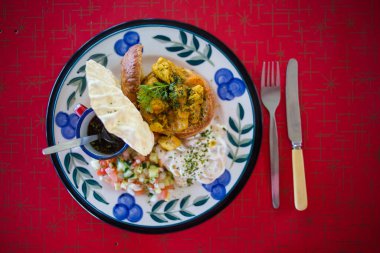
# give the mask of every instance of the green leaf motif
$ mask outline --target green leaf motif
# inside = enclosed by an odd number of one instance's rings
[[[168,220],[174,221],[181,220],[181,216],[177,215],[179,214],[185,217],[191,217],[196,216],[192,212],[186,209],[189,205],[189,201],[192,195],[188,195],[180,199],[175,199],[168,202],[161,200],[154,204],[151,212],[147,212],[154,221],[161,223],[168,222]],[[199,207],[207,203],[210,198],[209,194],[204,196],[200,196],[194,199],[191,206]],[[167,203],[163,211],[159,212],[158,211],[164,203]],[[179,209],[175,208],[179,201]]]
[[[201,64],[206,61],[202,59],[189,59],[191,60],[186,60],[187,63],[193,66],[196,66]]]
[[[85,180],[87,184],[95,188],[101,189],[102,187],[96,180],[92,179],[89,179]]]
[[[82,191],[85,199],[87,199],[88,195],[88,187],[86,182],[84,180],[84,183],[82,185]]]
[[[69,153],[67,154],[71,154],[71,156],[77,160],[78,160],[88,165],[89,164],[81,154],[77,153]]]
[[[210,59],[212,53],[212,49],[210,45],[211,44],[207,44],[204,48],[203,53],[207,59]]]
[[[175,200],[172,200],[166,204],[165,208],[164,209],[165,212],[171,211],[175,206],[178,201],[178,199],[173,199]]]
[[[180,38],[183,44],[186,45],[187,43],[187,36],[185,32],[181,30],[180,33]]]
[[[241,133],[244,134],[245,134],[251,131],[254,127],[254,125],[253,124],[249,124],[244,126],[243,127]]]
[[[80,77],[76,77],[70,80],[67,84],[68,85],[77,86],[81,85],[83,81],[83,77],[81,75]]]
[[[163,43],[171,42],[171,39],[169,37],[162,35],[157,35],[153,37],[155,39]]]
[[[192,40],[192,44],[197,51],[199,48],[199,42],[195,35],[193,35]]]
[[[175,221],[176,220],[181,220],[181,219],[173,214],[169,213],[164,213],[164,214],[167,219]]]
[[[238,102],[237,115],[240,119],[241,120],[243,120],[244,116],[244,112],[245,113],[243,108],[241,104],[239,103]]]
[[[81,73],[85,72],[86,66],[87,65],[84,65],[80,67],[77,72],[78,74]]]
[[[83,175],[87,176],[91,178],[93,178],[93,176],[91,174],[86,168],[82,167],[76,167],[76,169],[78,169],[81,173]]]
[[[235,158],[234,154],[230,151],[228,153],[228,157],[233,160],[235,160]]]
[[[207,51],[206,55],[209,60],[212,54],[212,48],[208,43],[206,47],[208,49],[208,53]]]
[[[95,54],[91,56],[90,56],[88,60],[93,60],[98,63],[104,66],[105,67],[106,67],[108,63],[108,59],[106,55],[104,54]]]
[[[239,129],[236,122],[233,118],[229,117],[229,124],[232,130],[233,130],[237,133],[239,133]]]
[[[239,146],[242,147],[247,147],[251,145],[252,143],[252,139],[244,139],[240,141]]]
[[[87,87],[87,82],[85,78],[84,77],[81,85],[80,88],[80,96],[82,96]]]
[[[152,212],[154,212],[160,208],[161,206],[165,201],[163,200],[158,201],[157,204],[156,202],[152,208]]]
[[[69,175],[70,173],[70,169],[71,157],[70,153],[67,153],[64,158],[64,165],[66,170]]]
[[[235,162],[240,163],[242,163],[246,162],[249,156],[249,154],[244,154],[246,155],[243,155],[236,157]]]
[[[248,160],[249,154],[239,155],[239,149],[242,148],[251,146],[253,143],[253,138],[242,138],[242,136],[250,132],[254,129],[254,124],[250,123],[241,127],[241,121],[244,119],[245,113],[243,106],[239,102],[236,109],[236,113],[239,120],[234,120],[233,118],[229,117],[229,125],[236,135],[231,132],[227,131],[227,137],[229,141],[236,149],[234,150],[229,146],[228,156],[232,161],[230,167],[231,169],[235,162],[238,163],[243,163]]]
[[[75,91],[68,97],[67,102],[67,109],[68,111],[70,107],[74,104],[75,100],[76,91],[75,93]]]
[[[198,197],[195,199],[194,198],[193,205],[196,206],[201,206],[205,204],[209,200],[209,196],[207,194],[206,196],[202,196]]]
[[[163,35],[159,35],[153,36],[153,38],[163,43],[167,43],[171,42],[172,45],[164,48],[170,52],[176,52],[179,57],[184,58],[188,57],[194,53],[198,55],[186,60],[187,63],[193,66],[199,65],[205,62],[205,61],[209,62],[214,67],[214,63],[210,60],[212,53],[212,48],[210,44],[206,44],[203,49],[202,53],[198,50],[200,47],[200,43],[196,36],[193,33],[190,45],[188,45],[188,35],[184,31],[180,30],[179,33],[179,41],[172,40],[168,37]]]
[[[74,168],[72,172],[72,177],[74,185],[77,189],[81,188],[83,195],[86,200],[89,194],[91,190],[96,189],[102,189],[102,185],[100,183],[93,179],[93,177],[89,170],[83,167],[75,165],[77,161],[78,162],[83,163],[88,165],[89,164],[83,156],[78,153],[70,152],[65,155],[64,159],[64,163],[67,173],[70,174],[70,169],[71,165]],[[102,195],[98,192],[93,191],[93,197],[98,201],[105,204],[109,204]],[[83,182],[80,188],[80,181],[84,181]],[[87,178],[86,181],[82,179]]]
[[[109,204],[104,198],[102,195],[95,191],[93,191],[93,197],[100,202],[101,202],[107,205]]]
[[[191,196],[192,195],[187,195],[187,196],[183,198],[180,202],[180,208],[183,209],[187,207],[189,202],[189,200]]]
[[[184,47],[180,46],[173,46],[169,47],[166,47],[166,51],[167,50],[170,52],[176,52],[180,51],[184,49]]]
[[[180,212],[180,214],[186,217],[191,217],[196,216],[194,214],[188,211],[182,210],[178,211]]]
[[[80,180],[80,175],[78,174],[78,170],[76,167],[73,172],[73,179],[75,187],[78,189],[79,187],[78,181]]]
[[[227,137],[229,141],[233,146],[238,147],[239,147],[239,140],[233,135],[228,131],[227,132]]]
[[[183,58],[190,56],[194,51],[192,50],[188,50],[190,51],[186,51],[176,54],[179,56]]]
[[[150,213],[150,217],[155,221],[159,223],[164,223],[168,222],[167,220],[163,218],[160,214],[152,213]]]

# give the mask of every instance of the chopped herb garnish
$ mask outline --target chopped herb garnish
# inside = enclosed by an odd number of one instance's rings
[[[137,95],[137,99],[139,104],[141,108],[148,112],[152,113],[151,101],[154,99],[159,99],[163,101],[169,102],[173,107],[179,106],[178,99],[178,95],[175,88],[178,82],[178,77],[174,82],[170,83],[155,82],[151,85],[144,84],[139,86],[139,90]]]

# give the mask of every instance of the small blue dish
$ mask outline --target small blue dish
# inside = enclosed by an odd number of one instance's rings
[[[92,108],[90,108],[83,112],[83,113],[80,117],[77,124],[76,131],[76,138],[80,138],[83,137],[88,136],[88,126],[90,122],[96,115]],[[85,145],[81,145],[81,149],[88,155],[93,158],[99,160],[103,160],[112,158],[117,156],[121,154],[128,148],[128,144],[125,144],[121,149],[114,153],[110,154],[103,153],[98,151],[97,151],[90,143]]]

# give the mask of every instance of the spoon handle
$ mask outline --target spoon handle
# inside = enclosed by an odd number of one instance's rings
[[[42,150],[42,152],[44,155],[48,155],[54,153],[65,150],[82,145],[84,145],[96,140],[99,138],[99,135],[90,135],[92,136],[81,137],[83,138],[74,139],[74,140],[62,143],[52,146],[46,148]]]

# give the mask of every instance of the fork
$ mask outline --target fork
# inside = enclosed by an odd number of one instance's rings
[[[271,181],[272,200],[272,204],[275,209],[279,208],[279,160],[278,141],[277,128],[275,116],[275,111],[279,104],[280,98],[280,81],[279,62],[276,62],[276,80],[274,77],[275,72],[274,69],[275,62],[268,62],[267,67],[265,62],[263,62],[261,81],[261,95],[262,101],[264,105],[268,111],[270,115],[270,132],[269,136],[270,152]]]

